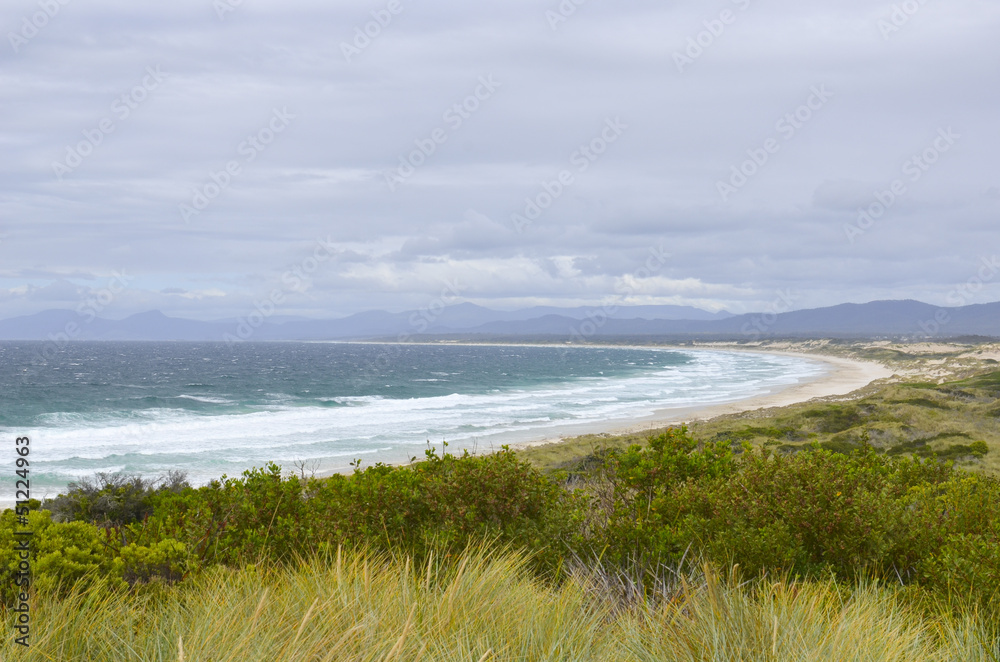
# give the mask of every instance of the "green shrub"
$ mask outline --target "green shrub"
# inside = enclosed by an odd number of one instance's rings
[[[85,522],[54,523],[50,511],[32,511],[27,514],[27,524],[18,524],[13,510],[5,510],[0,516],[0,565],[8,578],[17,572],[21,559],[15,547],[21,541],[28,540],[31,583],[36,589],[45,592],[64,593],[77,583],[88,584],[107,580],[112,585],[122,585],[120,564],[116,560],[116,554],[108,539],[107,531]],[[2,588],[2,605],[13,605],[16,597],[16,588],[13,581],[6,581]],[[31,537],[13,535],[15,531],[31,531]]]
[[[265,468],[245,471],[240,479],[226,477],[196,489],[190,487],[177,491],[159,493],[155,498],[153,511],[145,520],[126,527],[125,538],[139,546],[152,546],[165,539],[179,540],[198,562],[210,565],[220,563],[237,565],[254,562],[263,558],[290,560],[296,551],[303,551],[311,539],[310,520],[305,509],[303,483],[297,476],[283,478],[280,467],[272,463]]]
[[[937,409],[942,410],[947,410],[951,408],[948,405],[928,398],[907,398],[909,399],[890,400],[886,402],[893,404],[908,404],[913,406]]]
[[[903,552],[898,541],[908,540],[904,516],[910,490],[919,486],[937,487],[954,475],[952,467],[935,461],[886,458],[867,445],[846,455],[819,449],[786,455],[748,449],[736,456],[727,445],[699,445],[681,429],[651,440],[647,448],[636,447],[611,456],[607,472],[614,487],[614,503],[606,524],[594,541],[615,561],[647,557],[674,562],[690,549],[719,563],[738,563],[748,574],[778,570],[813,576],[831,572],[848,579],[872,572],[889,577]]]
[[[189,569],[187,548],[184,544],[172,539],[165,539],[149,547],[130,544],[120,550],[120,567],[124,581],[133,586],[139,584],[160,580],[170,583],[180,581]]]
[[[950,468],[931,461],[886,459],[867,445],[849,455],[819,450],[788,456],[771,456],[765,453],[746,453],[741,459],[739,472],[726,482],[709,482],[700,488],[714,515],[709,520],[689,520],[690,535],[705,538],[705,547],[716,559],[732,559],[748,572],[781,569],[804,575],[816,576],[832,571],[838,576],[854,579],[871,571],[885,577],[895,560],[894,542],[906,533],[900,524],[905,497],[914,485],[942,483],[950,473]],[[762,550],[775,550],[775,558],[769,558]],[[775,535],[781,544],[768,539]]]
[[[115,562],[115,557],[109,548],[101,530],[93,525],[83,522],[54,523],[35,532],[37,550],[33,571],[35,575],[34,583],[39,590],[53,590],[60,587],[65,589],[83,579],[90,581],[105,577],[117,577],[120,573]]]
[[[691,541],[675,525],[684,507],[695,513],[706,505],[702,499],[683,504],[677,498],[688,481],[723,480],[735,473],[737,465],[731,444],[725,440],[700,444],[689,435],[686,428],[669,430],[649,440],[648,447],[634,445],[623,451],[611,452],[606,457],[605,479],[610,483],[612,504],[604,506],[607,511],[603,530],[598,533],[595,543],[599,553],[618,563],[647,559],[656,562],[676,559],[685,552]]]
[[[392,467],[380,464],[354,473],[304,481],[295,476],[284,478],[276,465],[246,472],[239,479],[224,478],[205,487],[162,495],[147,522],[129,527],[130,539],[145,546],[168,537],[181,541],[200,563],[240,565],[264,558],[287,562],[301,556],[333,549],[342,544],[402,550],[419,556],[432,549],[460,550],[473,541],[488,538],[533,551],[540,562],[554,565],[574,534],[577,516],[571,506],[572,496],[506,449],[487,456],[440,456],[429,450],[425,461],[406,467]]]
[[[311,555],[335,552],[341,546],[412,556],[416,562],[458,553],[484,539],[528,554],[537,570],[551,577],[567,558],[599,557],[613,566],[649,569],[662,561],[675,564],[687,555],[719,565],[737,564],[747,576],[769,573],[854,580],[864,577],[916,585],[983,610],[1000,609],[994,587],[1000,585],[1000,481],[959,470],[937,458],[907,458],[876,452],[861,433],[859,447],[834,453],[815,444],[787,454],[734,446],[727,438],[700,444],[683,427],[652,437],[646,445],[596,453],[573,479],[586,490],[571,492],[507,450],[484,456],[427,454],[425,461],[405,467],[375,466],[321,479],[286,476],[273,464],[195,489],[178,483],[141,490],[110,488],[70,490],[73,521],[59,521],[48,510],[28,512],[28,526],[18,525],[13,510],[0,515],[0,566],[11,573],[18,568],[14,530],[32,529],[31,560],[36,588],[57,593],[74,585],[100,584],[122,590],[175,583],[195,571],[216,565],[245,566],[263,562],[292,563]],[[966,456],[989,451],[984,441],[962,447]],[[2,604],[12,604],[14,585],[9,581],[2,590]]]
[[[148,479],[135,474],[115,473],[98,473],[94,479],[85,478],[69,484],[67,492],[45,502],[42,506],[51,511],[56,521],[84,521],[100,525],[121,526],[141,520],[153,512],[155,500],[161,492],[177,492],[189,486],[183,473],[173,471],[158,479]]]
[[[974,607],[1000,621],[1000,604],[998,590],[1000,583],[1000,482],[993,477],[958,472],[952,479],[940,485],[922,485],[914,488],[906,500],[903,523],[908,533],[899,563],[907,579],[931,589],[935,593],[947,597],[949,603]]]

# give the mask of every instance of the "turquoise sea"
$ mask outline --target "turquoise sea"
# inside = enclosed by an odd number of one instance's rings
[[[660,410],[739,400],[819,377],[827,370],[822,363],[795,357],[737,352],[637,348],[315,343],[266,343],[231,346],[221,343],[73,343],[57,349],[50,343],[0,342],[0,442],[9,444],[12,459],[15,436],[31,437],[32,496],[54,495],[70,481],[99,472],[129,471],[155,475],[171,469],[184,470],[195,484],[273,461],[290,470],[299,462],[310,471],[327,472],[348,469],[351,462],[403,462],[446,440],[450,450],[473,449],[487,451],[506,443],[545,438],[568,426],[633,421]]]

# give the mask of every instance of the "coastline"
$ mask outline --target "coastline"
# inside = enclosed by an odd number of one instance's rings
[[[650,415],[629,420],[619,419],[566,424],[543,431],[524,432],[504,444],[516,451],[562,444],[587,435],[624,435],[637,434],[743,412],[793,405],[820,398],[845,396],[876,381],[893,377],[896,372],[876,362],[804,351],[736,346],[716,343],[684,346],[658,345],[621,345],[596,343],[585,345],[569,345],[573,348],[648,349],[654,348],[669,351],[701,351],[785,356],[816,361],[827,366],[826,372],[816,377],[784,386],[774,388],[770,392],[727,402],[660,409]],[[447,345],[563,347],[559,344],[488,342],[484,343],[450,342]],[[326,468],[314,472],[317,477],[352,473],[352,468]],[[473,452],[493,453],[500,448],[491,443],[467,449]],[[388,461],[389,466],[410,466],[411,462]],[[433,341],[407,344],[440,345]],[[460,445],[453,448],[456,452],[466,448]],[[355,344],[397,344],[393,343],[359,343]]]
[[[721,346],[696,346],[683,349],[780,355],[812,359],[826,364],[829,370],[819,377],[780,388],[766,394],[724,403],[658,410],[653,414],[624,425],[619,421],[607,421],[603,423],[584,423],[566,426],[555,435],[551,434],[544,438],[517,442],[510,446],[517,450],[559,444],[580,436],[599,434],[626,435],[708,420],[721,416],[797,404],[820,398],[844,396],[867,386],[876,381],[892,377],[895,373],[879,363],[815,353],[784,350],[763,350]]]
[[[878,363],[786,348],[775,349],[707,343],[698,345],[673,346],[665,345],[634,345],[638,349],[661,349],[665,351],[694,351],[786,356],[824,364],[826,370],[820,375],[803,378],[797,383],[773,387],[770,391],[749,397],[726,402],[659,409],[646,416],[571,423],[556,427],[522,432],[505,443],[515,450],[562,444],[584,435],[604,434],[621,435],[635,434],[698,421],[708,420],[724,415],[801,403],[817,398],[843,396],[881,379],[890,377],[895,373]],[[354,469],[327,466],[314,472],[317,477],[350,473]],[[499,449],[499,441],[468,448],[473,452],[490,452]],[[619,349],[633,345],[595,345],[571,346],[580,349],[599,347]],[[406,458],[388,459],[388,464],[399,466],[409,464]],[[467,343],[471,345],[524,346],[518,343]],[[531,346],[556,347],[562,346],[532,342]],[[0,509],[10,507],[14,504],[0,500]]]
[[[845,396],[878,381],[896,376],[894,371],[877,362],[791,349],[776,349],[738,346],[716,343],[696,344],[685,346],[659,345],[621,345],[596,343],[585,345],[568,345],[573,348],[609,348],[660,349],[668,351],[706,351],[778,355],[811,360],[826,364],[827,371],[817,377],[774,389],[767,393],[728,402],[661,409],[647,416],[626,421],[622,419],[580,423],[570,423],[541,432],[544,436],[532,437],[530,432],[521,433],[520,438],[505,444],[516,451],[562,444],[587,435],[632,435],[712,419],[727,415],[787,406],[822,398]],[[562,347],[558,344],[489,342],[483,343],[460,342],[449,342],[448,345],[478,346],[515,346]],[[339,473],[348,474],[351,470],[320,470],[315,475],[322,477]],[[494,452],[498,447],[491,445],[473,448],[474,452]],[[409,462],[388,462],[392,466],[408,466]],[[414,344],[437,345],[442,343],[427,342]]]

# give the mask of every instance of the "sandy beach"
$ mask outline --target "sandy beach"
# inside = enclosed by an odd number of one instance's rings
[[[623,425],[621,421],[609,421],[605,423],[570,425],[560,429],[557,435],[550,434],[542,439],[521,441],[511,446],[518,449],[559,443],[575,437],[590,434],[605,434],[624,435],[711,419],[720,416],[776,407],[781,407],[808,401],[813,399],[847,395],[876,381],[892,377],[895,372],[878,363],[806,352],[767,350],[762,351],[713,345],[693,347],[689,349],[766,354],[776,354],[809,359],[824,363],[828,369],[826,374],[814,379],[785,387],[770,393],[727,403],[660,410],[651,415]]]

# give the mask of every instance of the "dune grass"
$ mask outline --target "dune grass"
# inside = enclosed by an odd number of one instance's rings
[[[757,581],[743,584],[732,574],[721,577],[708,570],[677,580],[655,597],[627,602],[609,586],[617,576],[602,570],[575,572],[557,586],[541,582],[531,573],[526,558],[518,553],[489,553],[479,550],[415,567],[407,560],[369,553],[342,554],[289,569],[250,568],[238,571],[216,568],[186,585],[135,595],[92,586],[62,599],[41,596],[35,606],[32,647],[26,652],[6,637],[0,647],[0,660],[199,661],[399,661],[647,660],[651,661],[794,660],[997,661],[995,632],[974,617],[930,616],[894,590],[863,583],[849,589],[831,582]]]

